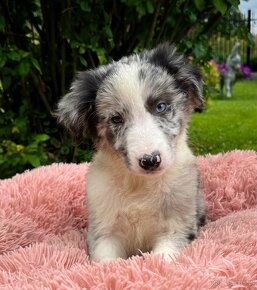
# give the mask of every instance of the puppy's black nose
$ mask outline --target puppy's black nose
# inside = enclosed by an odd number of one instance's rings
[[[146,170],[153,170],[159,167],[159,166],[161,162],[161,157],[159,152],[157,150],[150,155],[146,154],[140,159],[139,158],[139,163],[140,167],[141,167]]]

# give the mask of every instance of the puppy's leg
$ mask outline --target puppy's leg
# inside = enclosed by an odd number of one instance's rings
[[[182,248],[189,243],[189,239],[188,241],[184,234],[178,233],[169,233],[165,235],[158,238],[153,248],[153,253],[162,255],[164,259],[170,262],[170,261],[174,260],[179,253],[180,253],[181,249]]]
[[[89,245],[89,250],[91,259],[98,262],[103,261],[109,261],[114,260],[118,258],[121,258],[126,259],[126,253],[121,243],[116,237],[110,236],[104,236],[106,237],[101,237],[95,241],[92,248]]]

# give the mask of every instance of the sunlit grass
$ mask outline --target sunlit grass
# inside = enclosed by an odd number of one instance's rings
[[[201,113],[196,113],[193,115],[189,130],[189,143],[195,154],[202,154],[224,152],[236,149],[252,149],[257,151],[257,81],[240,81],[235,84],[233,92],[234,96],[230,99],[221,97],[217,97],[210,101],[207,110]]]

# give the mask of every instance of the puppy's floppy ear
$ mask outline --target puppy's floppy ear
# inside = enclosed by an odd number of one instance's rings
[[[107,74],[107,70],[103,67],[98,68],[100,69],[90,70],[78,73],[76,78],[71,85],[70,90],[59,102],[56,110],[55,115],[58,119],[58,122],[65,126],[71,133],[74,139],[76,145],[80,144],[83,139],[83,135],[86,130],[88,131],[92,138],[96,137],[96,130],[97,118],[95,110],[95,101],[97,92],[103,80]]]
[[[141,55],[142,58],[157,66],[163,67],[174,77],[178,84],[179,89],[186,93],[190,102],[194,108],[203,108],[205,104],[202,94],[202,87],[203,81],[201,72],[194,65],[190,64],[184,56],[176,52],[176,48],[173,44],[165,43],[158,46],[154,49],[149,51],[143,52]]]

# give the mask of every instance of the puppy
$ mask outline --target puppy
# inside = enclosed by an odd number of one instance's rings
[[[95,69],[78,73],[76,80],[72,84],[70,90],[59,102],[57,112],[58,120],[71,131],[77,141],[81,141],[85,131],[89,132],[97,150],[87,176],[87,191],[89,218],[87,239],[90,258],[96,261],[108,261],[119,258],[126,258],[144,252],[150,252],[163,255],[167,260],[173,259],[183,247],[196,238],[199,228],[205,221],[204,203],[199,186],[199,178],[195,160],[187,144],[186,130],[191,114],[196,107],[202,107],[204,103],[202,96],[202,78],[200,72],[181,55],[177,53],[175,47],[166,43],[154,49],[135,54]]]

